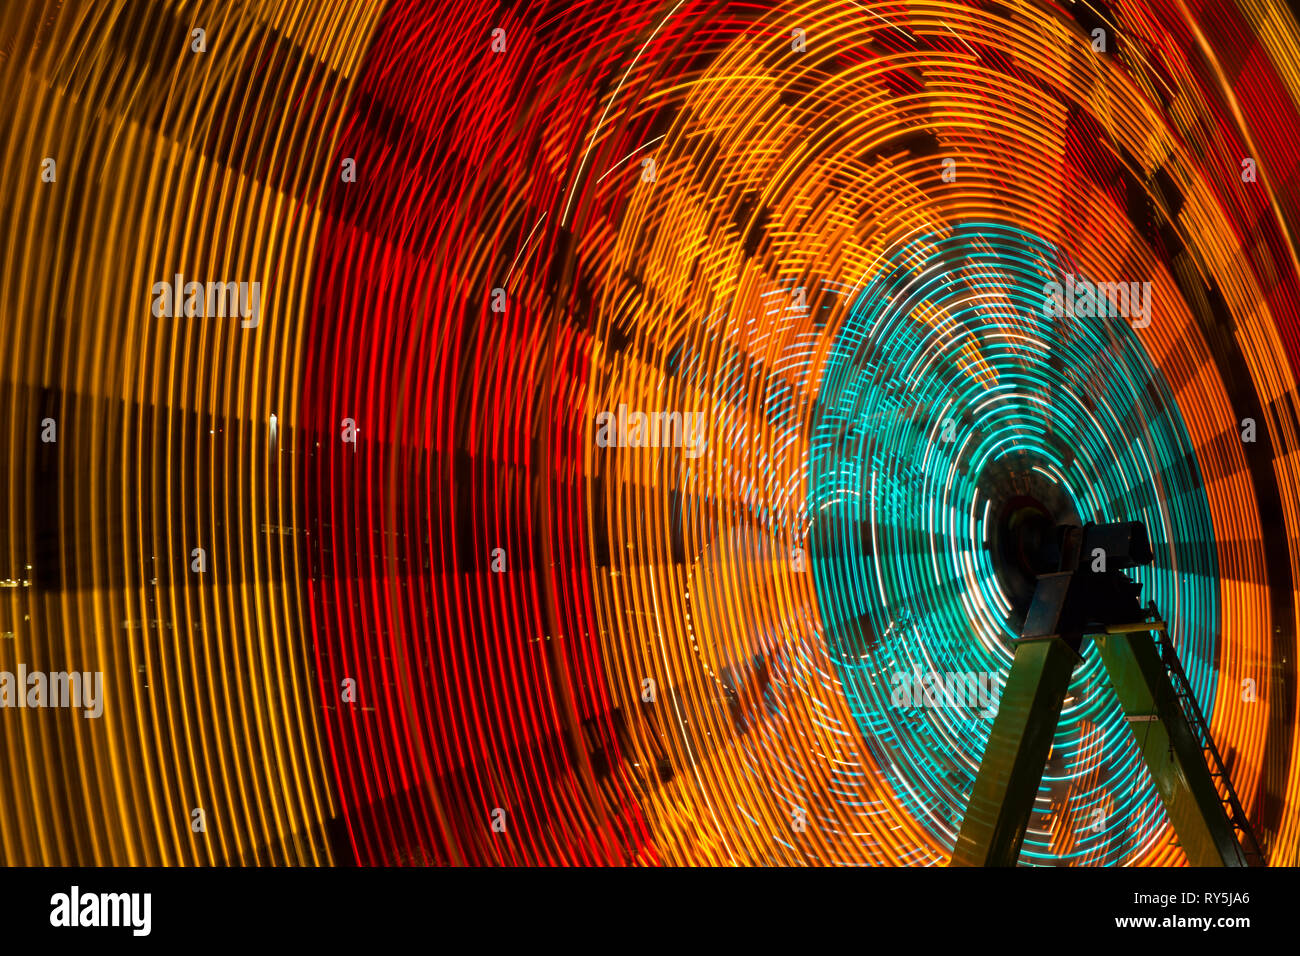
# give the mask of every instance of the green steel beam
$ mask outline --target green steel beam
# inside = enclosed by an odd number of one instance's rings
[[[950,866],[1016,866],[1074,667],[1082,659],[1064,639],[1054,638],[1018,642],[989,740],[962,823]]]
[[[1247,862],[1208,767],[1201,746],[1185,716],[1150,632],[1097,634],[1094,640],[1180,843],[1192,866],[1247,866]]]

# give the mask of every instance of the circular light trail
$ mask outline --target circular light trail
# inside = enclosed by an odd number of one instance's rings
[[[1300,28],[1278,4],[821,0],[815,3],[249,0],[208,23],[161,0],[0,7],[0,94],[8,122],[0,190],[9,225],[0,259],[0,457],[10,490],[0,513],[0,664],[104,673],[104,717],[0,709],[0,764],[28,770],[0,781],[0,862],[23,864],[944,865],[991,725],[980,707],[928,707],[925,675],[1003,675],[1028,577],[1058,520],[1144,520],[1157,556],[1137,577],[1164,616],[1245,808],[1275,864],[1300,863],[1300,587],[1300,268],[1294,143],[1300,140]],[[1084,650],[1040,793],[1022,864],[1184,864],[1095,656]],[[184,280],[260,283],[260,319],[156,313],[154,284]],[[1126,315],[1100,319],[1064,290],[1081,281],[1127,290]],[[922,676],[921,702],[895,703],[903,675]]]

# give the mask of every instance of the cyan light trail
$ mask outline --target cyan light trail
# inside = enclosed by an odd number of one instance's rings
[[[982,689],[1007,672],[1019,624],[991,549],[997,520],[1018,499],[1037,501],[1058,521],[1142,520],[1151,530],[1156,565],[1140,574],[1146,596],[1167,612],[1200,700],[1213,701],[1220,612],[1212,523],[1196,455],[1175,401],[1126,316],[1074,316],[1049,308],[1050,285],[1078,272],[1063,251],[1029,232],[997,222],[980,222],[914,238],[893,252],[853,303],[828,360],[817,404],[811,449],[812,566],[826,634],[858,723],[881,763],[895,767],[891,782],[915,815],[950,850],[993,721],[986,700],[917,700],[910,688],[950,674],[966,675]],[[1097,655],[1086,651],[1058,730],[1039,809],[1025,842],[1024,859],[1035,862],[1126,862],[1163,834],[1158,800]]]

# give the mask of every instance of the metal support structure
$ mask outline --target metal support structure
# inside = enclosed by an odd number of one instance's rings
[[[950,862],[954,866],[1016,866],[1075,664],[1079,663],[1083,638],[1092,636],[1172,825],[1192,866],[1260,866],[1266,864],[1171,642],[1158,638],[1167,628],[1150,604],[1144,610],[1137,599],[1141,588],[1121,572],[1153,561],[1145,527],[1136,521],[1109,525],[1059,526],[1055,568],[1040,569],[997,714]]]
[[[1012,866],[1016,865],[1073,670],[1081,658],[1063,639],[1045,639],[1018,643],[985,753],[951,861],[951,866]]]
[[[1182,848],[1193,866],[1242,866],[1262,864],[1263,859],[1190,688],[1180,694],[1175,678],[1182,675],[1182,667],[1167,640],[1159,645],[1152,635],[1166,629],[1160,620],[1114,629],[1093,638]]]
[[[1170,644],[1152,638],[1166,629],[1159,619],[1116,626],[1092,636],[1178,839],[1192,866],[1264,866],[1264,860],[1190,689],[1180,691],[1177,685],[1182,669]],[[954,866],[1015,866],[1074,666],[1080,658],[1064,640],[1056,638],[1020,642],[950,864]]]

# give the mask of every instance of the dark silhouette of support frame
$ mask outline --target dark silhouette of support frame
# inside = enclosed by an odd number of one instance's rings
[[[1081,660],[1082,639],[1091,635],[1179,840],[1192,866],[1244,866],[1264,861],[1171,645],[1155,640],[1166,628],[1153,609],[1139,603],[1140,586],[1121,572],[1151,562],[1152,556],[1144,525],[1135,522],[1109,525],[1061,526],[1058,530],[1059,570],[1039,575],[990,737],[949,865],[958,866],[1016,866],[1073,670]]]

